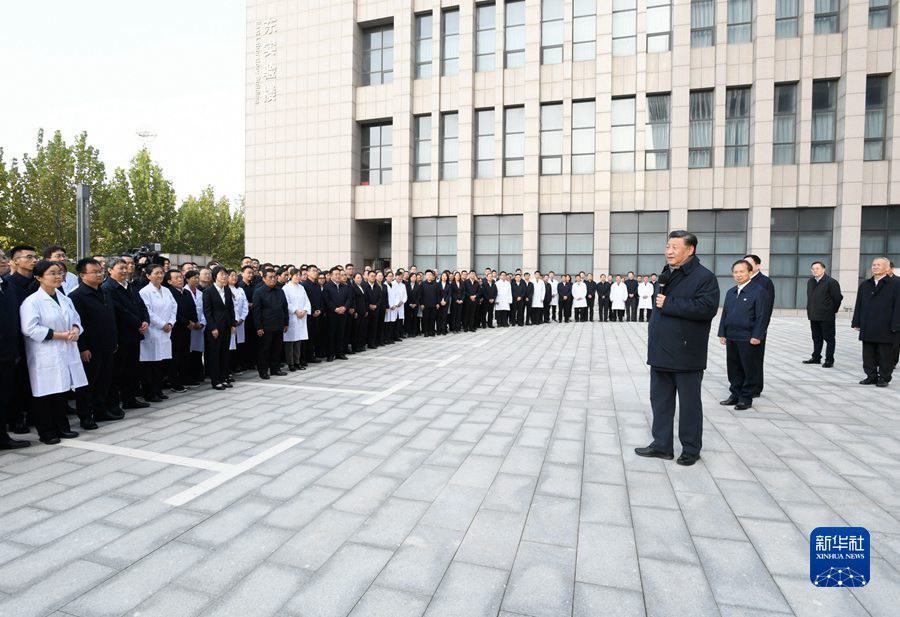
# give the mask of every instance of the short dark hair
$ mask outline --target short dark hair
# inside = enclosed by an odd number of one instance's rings
[[[668,234],[668,239],[677,239],[679,238],[683,240],[686,246],[690,246],[694,248],[695,252],[698,245],[698,240],[696,235],[686,230],[674,230]]]
[[[352,267],[355,268],[354,264],[352,263],[348,263],[343,267],[348,268]]]
[[[14,259],[19,252],[26,251],[32,251],[36,252],[35,247],[28,245],[16,245],[11,248],[9,252],[9,258]]]
[[[248,265],[243,266],[241,269],[242,272],[249,269],[250,270],[252,271],[254,269],[253,266],[252,266],[248,264]]]
[[[262,273],[262,277],[264,278],[270,274],[277,274],[275,270],[272,268],[265,268]]]
[[[759,256],[754,254],[748,254],[744,256],[745,261],[747,259],[751,259],[754,263],[756,265],[761,265],[761,260]]]
[[[179,269],[170,269],[165,272],[164,276],[163,283],[167,285],[169,284],[173,275],[178,274],[182,274]]]
[[[60,251],[67,252],[63,246],[55,244],[46,247],[43,252],[43,256],[45,259],[49,259],[51,255],[55,252]]]
[[[162,265],[157,263],[151,263],[146,266],[144,270],[145,273],[148,277],[154,270],[159,269],[164,269]]]
[[[102,268],[100,262],[92,258],[83,258],[76,263],[76,272],[79,274],[85,274],[87,265],[95,265]]]
[[[227,275],[227,269],[223,266],[219,265],[214,268],[211,272],[213,280],[215,280],[220,272],[225,272]]]
[[[746,266],[748,270],[748,272],[752,270],[752,267],[749,262],[745,259],[740,259],[735,261],[732,265],[732,270],[738,265],[742,264]]]
[[[817,265],[815,264],[819,264],[823,269],[827,269],[825,264],[821,261],[817,261],[819,260],[812,262],[811,267]]]
[[[56,266],[65,269],[63,264],[57,261],[43,259],[38,261],[33,270],[33,275],[35,278],[43,276],[49,268]]]

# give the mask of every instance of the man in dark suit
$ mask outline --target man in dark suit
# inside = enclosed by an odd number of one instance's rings
[[[734,405],[734,409],[739,411],[749,409],[752,405],[752,393],[757,390],[760,376],[758,357],[768,310],[767,296],[762,286],[749,285],[751,266],[746,260],[737,260],[732,267],[733,278],[737,284],[727,292],[718,331],[720,342],[726,346],[727,369],[730,386],[730,396],[721,402],[722,405]]]
[[[476,325],[476,318],[478,307],[478,303],[480,292],[476,274],[474,270],[468,273],[468,278],[463,283],[464,300],[463,309],[463,329],[467,332],[474,332]]]
[[[836,315],[843,299],[840,286],[837,280],[827,275],[824,263],[816,260],[811,266],[812,276],[807,283],[807,316],[810,323],[813,345],[813,352],[811,358],[802,362],[806,364],[819,364],[822,359],[823,341],[827,346],[823,368],[833,367],[834,361],[836,323]]]
[[[199,322],[195,303],[192,293],[185,288],[183,273],[177,270],[170,270],[165,273],[164,285],[169,289],[177,304],[176,317],[171,333],[172,358],[169,364],[168,378],[170,387],[174,392],[185,392],[188,387],[194,387],[200,385],[195,379],[191,365],[190,345],[192,332],[196,329]],[[246,365],[243,356],[240,361]],[[250,288],[245,288],[245,294]],[[252,335],[246,339],[253,339]]]
[[[0,280],[0,450],[8,450],[28,447],[30,442],[11,438],[7,432],[7,425],[14,426],[17,420],[12,413],[12,405],[15,398],[15,383],[17,371],[17,365],[21,360],[22,356],[19,305],[18,299],[9,282],[5,278]]]
[[[404,280],[407,293],[407,300],[404,313],[405,319],[406,333],[408,337],[415,337],[418,332],[418,313],[421,302],[421,285],[416,274],[412,274],[409,280]]]
[[[481,287],[479,291],[481,303],[480,320],[480,326],[483,328],[494,328],[493,322],[495,305],[498,291],[492,270],[482,282]]]
[[[365,350],[367,335],[366,329],[367,327],[368,304],[366,292],[363,286],[363,273],[355,273],[353,277],[349,282],[350,286],[353,308],[351,319],[351,333],[350,342],[352,346],[351,353],[359,353]]]
[[[248,314],[244,324],[245,337],[245,341],[240,350],[240,361],[242,369],[250,369],[254,367],[256,362],[258,340],[253,334],[256,330],[252,310],[254,299],[254,291],[257,286],[255,279],[255,271],[247,258],[247,264],[242,264],[239,281],[236,286],[244,290],[248,305]]]
[[[277,287],[277,276],[275,270],[270,268],[263,272],[262,285],[256,288],[254,296],[255,301],[252,311],[257,329],[247,335],[255,335],[257,339],[257,370],[261,379],[268,380],[270,375],[281,376],[288,374],[280,369],[284,333],[288,330],[289,314],[287,300],[282,288]]]
[[[639,456],[661,458],[669,460],[674,459],[673,436],[676,396],[679,401],[680,414],[679,435],[683,450],[677,462],[682,465],[692,465],[698,460],[702,446],[702,417],[701,382],[706,365],[710,326],[719,306],[719,286],[715,275],[701,264],[696,254],[697,238],[690,232],[680,230],[670,232],[665,254],[667,263],[659,279],[660,287],[655,309],[651,313],[648,332],[648,363],[651,367],[650,394],[653,417],[652,429],[653,441],[649,446],[634,449]]]
[[[375,271],[371,270],[366,273],[366,279],[363,283],[363,289],[365,293],[367,306],[366,325],[367,345],[369,349],[374,349],[378,347],[380,342],[378,338],[379,327],[378,326],[378,316],[381,311],[383,322],[383,306],[381,306],[381,289],[376,280],[377,275]]]
[[[15,269],[3,277],[7,284],[7,292],[15,299],[18,309],[27,297],[35,291],[33,270],[39,258],[34,247],[27,245],[19,245],[11,248],[9,254],[11,266]],[[19,336],[19,355],[20,359],[16,364],[14,384],[8,419],[12,432],[19,434],[26,434],[30,432],[26,420],[32,407],[32,394],[24,348],[24,340]]]
[[[532,317],[533,311],[531,306],[533,297],[535,292],[535,288],[534,283],[531,279],[531,274],[528,272],[524,273],[525,293],[525,312],[524,325],[532,325]]]
[[[519,326],[524,326],[525,311],[526,305],[527,285],[523,279],[521,272],[516,272],[514,279],[511,285],[512,301],[512,325]]]
[[[224,390],[232,387],[232,380],[229,376],[228,355],[231,337],[236,324],[233,296],[228,281],[228,271],[222,266],[216,266],[212,273],[214,283],[203,291],[203,310],[206,321],[205,334],[205,362],[213,390]]]
[[[585,283],[587,291],[586,299],[587,303],[588,320],[592,322],[594,321],[594,311],[597,288],[597,284],[594,280],[593,273],[588,273],[585,281],[584,274],[582,271],[581,276]]]
[[[637,291],[639,282],[635,278],[634,272],[628,271],[626,280],[624,282],[626,287],[628,296],[626,302],[626,317],[627,321],[637,321],[637,308],[639,300],[638,298]]]
[[[425,279],[421,287],[421,298],[423,313],[423,331],[425,337],[435,336],[435,324],[438,311],[442,310],[441,303],[443,293],[438,282],[435,281],[435,276],[433,271],[429,269],[425,273]]]
[[[127,280],[128,272],[128,264],[123,258],[112,258],[107,265],[108,279],[100,286],[114,308],[117,337],[117,345],[113,360],[113,375],[107,400],[111,416],[117,416],[125,409],[136,409],[149,407],[149,403],[137,400],[140,342],[149,327],[149,314],[136,288]]]
[[[113,376],[114,357],[118,340],[115,311],[112,302],[101,288],[105,269],[98,261],[88,258],[79,261],[75,266],[80,279],[80,283],[69,295],[84,327],[78,341],[78,346],[88,385],[76,390],[76,408],[83,430],[97,429],[96,421],[113,421],[122,419],[125,415],[117,410],[112,410],[108,398]]]
[[[347,313],[352,306],[352,298],[348,286],[341,284],[341,274],[339,268],[335,267],[330,270],[331,280],[325,286],[323,290],[323,296],[329,336],[329,354],[326,361],[331,362],[336,358],[343,360],[347,360],[344,350],[344,343]]]
[[[859,288],[851,326],[859,332],[859,339],[863,344],[863,366],[866,376],[859,384],[887,387],[892,377],[898,345],[900,345],[900,281],[890,275],[891,269],[889,259],[880,257],[873,260],[871,268],[872,277],[862,282]]]
[[[744,257],[753,267],[753,271],[751,274],[751,283],[762,286],[768,297],[768,314],[764,328],[760,352],[758,356],[760,378],[758,391],[754,393],[754,398],[761,396],[764,385],[764,361],[766,346],[766,334],[774,307],[775,290],[774,285],[770,278],[761,272],[761,258],[757,255],[753,254],[749,254]]]
[[[597,297],[598,319],[601,322],[605,322],[609,320],[610,312],[610,301],[609,299],[611,287],[611,283],[607,279],[606,275],[602,274],[598,283],[596,293]]]
[[[323,341],[325,340],[324,307],[322,296],[322,288],[319,284],[318,279],[320,274],[316,265],[309,265],[307,271],[307,279],[302,282],[310,302],[310,311],[307,316],[308,341],[305,350],[307,363],[317,363],[321,362],[320,358],[327,355]]]

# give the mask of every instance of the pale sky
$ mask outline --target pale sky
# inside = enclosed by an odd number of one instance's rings
[[[234,201],[244,190],[245,0],[37,0],[0,0],[0,142],[6,160],[32,152],[39,127],[49,136],[58,128],[69,144],[81,130],[87,130],[89,143],[99,149],[109,177],[116,166],[125,167],[143,143],[136,131],[146,129],[159,135],[148,144],[151,154],[174,185],[180,200],[210,185]]]

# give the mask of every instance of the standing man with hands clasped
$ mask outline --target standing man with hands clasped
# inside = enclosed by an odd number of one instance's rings
[[[674,459],[673,435],[676,395],[680,406],[679,437],[683,450],[677,462],[682,465],[693,465],[699,458],[702,442],[702,421],[701,382],[706,367],[709,332],[719,304],[719,287],[715,275],[701,264],[696,254],[697,237],[689,231],[677,230],[669,234],[665,255],[667,263],[658,280],[659,290],[648,328],[648,363],[651,367],[650,395],[653,414],[652,430],[653,440],[649,446],[634,449],[637,456]]]

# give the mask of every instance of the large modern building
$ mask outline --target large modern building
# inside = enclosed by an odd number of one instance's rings
[[[849,302],[873,255],[900,256],[900,205],[900,144],[894,67],[900,60],[893,0],[248,0],[246,151],[247,247],[251,254],[282,262],[415,264],[419,267],[525,269],[611,273],[659,271],[667,230],[684,227],[699,234],[701,258],[727,283],[732,262],[747,251],[759,254],[776,285],[778,307],[803,307],[810,262],[821,259],[842,284]]]

